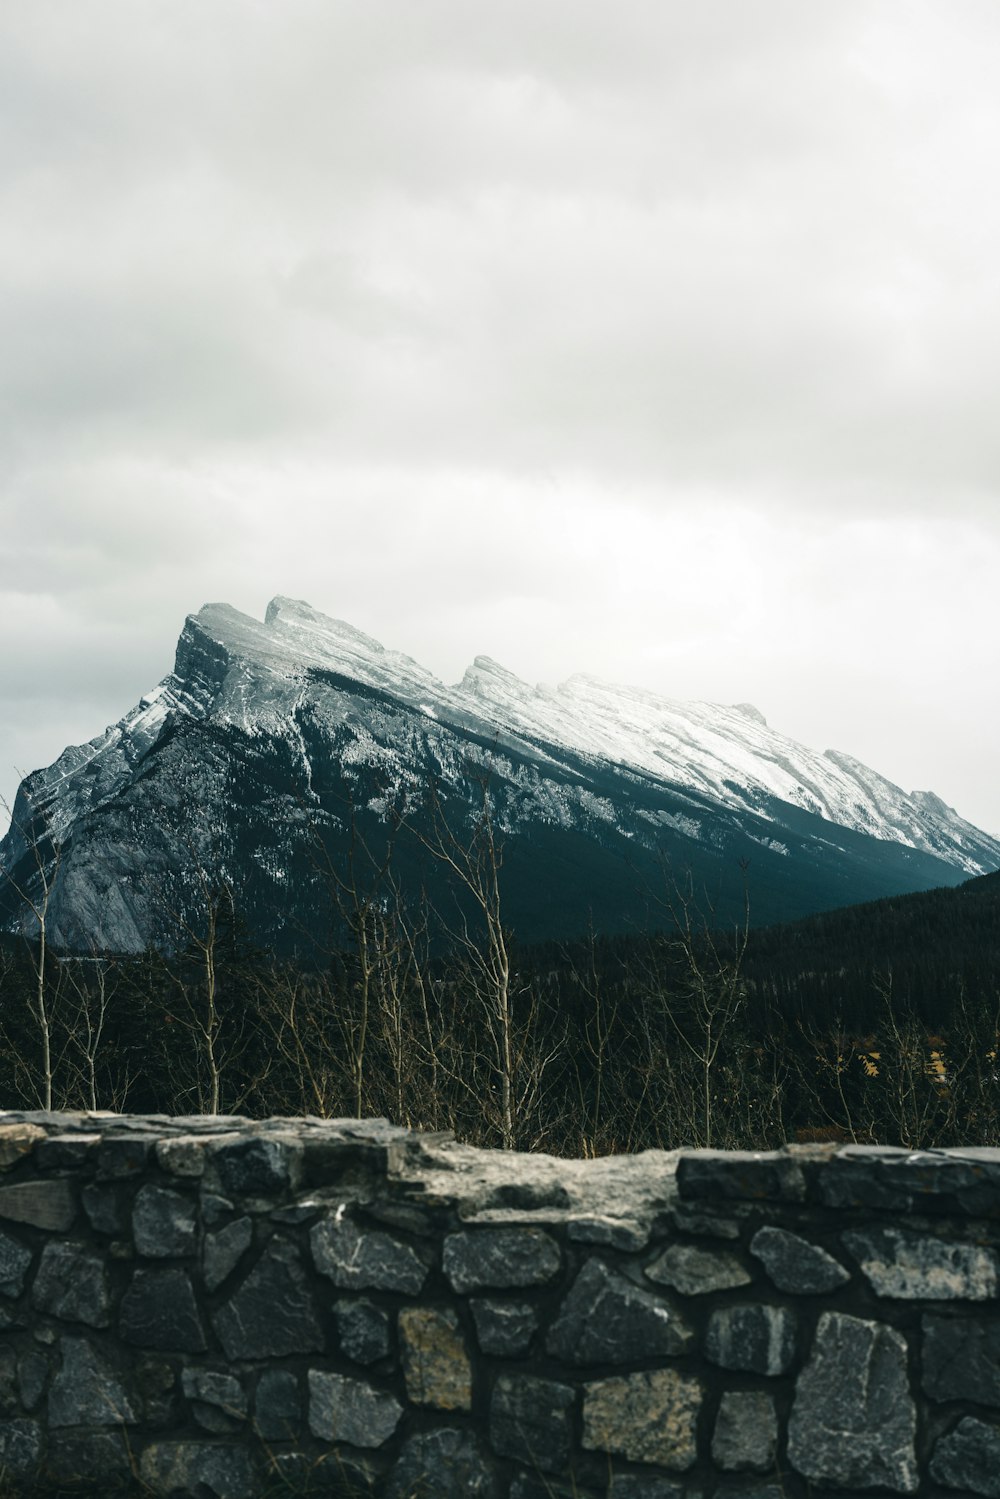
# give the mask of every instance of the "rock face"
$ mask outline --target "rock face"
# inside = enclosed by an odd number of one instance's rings
[[[775,731],[745,706],[683,703],[578,676],[542,692],[479,656],[458,685],[447,686],[411,660],[298,601],[276,597],[262,622],[219,603],[188,617],[177,644],[174,670],[113,727],[28,777],[17,794],[12,829],[0,843],[0,931],[33,930],[29,900],[51,876],[47,929],[53,942],[121,952],[171,940],[166,908],[192,919],[199,867],[213,881],[224,873],[261,947],[289,946],[292,932],[321,926],[322,906],[308,865],[315,825],[323,825],[346,856],[349,835],[341,815],[346,800],[357,810],[358,833],[372,849],[387,842],[394,810],[413,787],[441,786],[443,800],[463,811],[470,806],[469,762],[481,764],[488,745],[492,794],[520,870],[507,898],[509,918],[525,941],[552,936],[541,917],[555,884],[562,886],[567,930],[585,930],[588,911],[600,905],[609,929],[626,926],[634,900],[620,893],[620,861],[627,856],[640,883],[657,879],[661,854],[718,893],[720,922],[742,915],[742,888],[729,874],[732,848],[754,855],[755,911],[788,921],[816,909],[949,884],[1000,866],[1000,841],[967,823],[934,796],[906,793],[847,755],[812,751]],[[47,829],[57,837],[62,858],[40,871],[33,856]],[[155,896],[141,873],[153,865],[163,874]]]
[[[788,1456],[792,1466],[806,1477],[822,1483],[841,1483],[860,1488],[884,1487],[899,1493],[913,1493],[920,1484],[915,1449],[916,1407],[908,1386],[906,1342],[899,1332],[884,1325],[836,1313],[826,1313],[821,1317],[809,1361],[798,1380],[789,1429]]]
[[[0,1123],[0,1469],[26,1494],[57,1484],[110,1494],[137,1474],[153,1499],[263,1499],[271,1494],[352,1492],[408,1499],[803,1499],[822,1493],[1000,1496],[1000,1295],[993,1279],[1000,1242],[1000,1151],[916,1153],[819,1146],[774,1152],[650,1154],[585,1163],[484,1152],[370,1121],[263,1121],[15,1115]]]

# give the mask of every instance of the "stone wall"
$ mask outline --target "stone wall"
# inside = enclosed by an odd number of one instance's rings
[[[202,1499],[342,1492],[434,1499],[803,1499],[812,1492],[1000,1496],[1000,1151],[931,1153],[807,1146],[769,1155],[682,1152],[577,1163],[480,1151],[373,1122],[0,1114],[0,1466],[17,1491],[40,1492],[75,1478],[102,1495],[137,1477],[153,1495]]]

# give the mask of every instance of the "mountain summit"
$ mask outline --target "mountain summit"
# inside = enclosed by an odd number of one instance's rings
[[[25,779],[17,796],[13,826],[0,847],[0,923],[9,930],[32,925],[21,893],[39,889],[39,852],[51,883],[49,934],[65,946],[132,950],[169,938],[169,929],[190,918],[207,881],[225,881],[257,941],[282,947],[307,946],[322,919],[322,868],[331,869],[361,843],[370,850],[420,822],[431,790],[456,839],[465,838],[487,782],[495,825],[504,839],[504,910],[522,937],[571,935],[592,920],[606,930],[662,919],[663,880],[691,876],[724,918],[740,909],[745,878],[755,921],[790,919],[816,910],[961,880],[1000,867],[1000,841],[970,825],[931,792],[906,793],[847,754],[814,751],[776,732],[754,706],[680,702],[580,674],[555,687],[529,685],[486,656],[477,656],[457,686],[446,685],[415,661],[303,602],[277,596],[261,622],[224,604],[208,604],[184,623],[172,672],[113,727]],[[419,842],[397,838],[403,883],[434,884]]]

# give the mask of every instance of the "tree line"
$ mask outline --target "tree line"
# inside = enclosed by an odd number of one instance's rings
[[[1000,880],[839,913],[788,928],[755,933],[749,918],[720,931],[707,893],[665,869],[657,930],[606,937],[596,927],[573,942],[522,948],[504,922],[502,843],[485,774],[471,818],[461,819],[432,798],[415,836],[450,880],[451,904],[403,893],[394,875],[391,841],[373,850],[355,830],[345,854],[318,848],[316,865],[329,897],[328,934],[308,964],[257,950],[243,928],[237,892],[199,866],[194,871],[195,898],[174,915],[175,943],[134,956],[56,953],[45,939],[45,900],[56,871],[50,859],[25,934],[0,944],[0,1107],[338,1117],[384,1116],[408,1127],[451,1131],[469,1143],[581,1156],[695,1145],[762,1149],[796,1138],[895,1143],[911,1147],[1000,1143],[1000,968],[996,962]],[[920,931],[929,962],[943,953],[933,993],[922,982]],[[960,951],[971,921],[979,937],[975,952]]]

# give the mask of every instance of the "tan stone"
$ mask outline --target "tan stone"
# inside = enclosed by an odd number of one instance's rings
[[[6,1171],[10,1169],[31,1152],[36,1142],[46,1137],[46,1131],[38,1126],[20,1122],[0,1126],[0,1171]]]
[[[31,1181],[0,1187],[0,1218],[26,1223],[44,1229],[60,1231],[70,1228],[76,1215],[76,1206],[70,1183],[62,1178],[48,1181]]]
[[[585,1385],[583,1446],[588,1449],[618,1454],[634,1462],[655,1463],[678,1472],[692,1467],[697,1458],[696,1423],[704,1392],[699,1380],[669,1369],[601,1380]]]
[[[413,1403],[448,1410],[471,1411],[472,1399],[471,1369],[456,1315],[450,1311],[411,1307],[400,1311],[399,1322],[405,1379],[408,1396]]]

